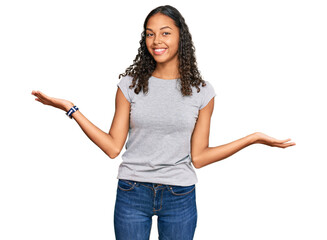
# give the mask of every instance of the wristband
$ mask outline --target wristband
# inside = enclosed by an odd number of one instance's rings
[[[74,106],[68,111],[67,111],[66,115],[70,118],[72,119],[72,114],[78,110],[79,109],[75,106]]]

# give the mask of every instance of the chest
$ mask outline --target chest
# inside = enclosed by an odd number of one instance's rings
[[[182,96],[179,89],[172,88],[168,89],[156,88],[152,86],[152,87],[146,95],[141,92],[135,95],[131,103],[130,120],[130,127],[136,129],[140,129],[152,131],[166,132],[164,133],[183,131],[192,132],[194,128],[198,116],[199,106],[199,98],[193,92],[193,96]]]

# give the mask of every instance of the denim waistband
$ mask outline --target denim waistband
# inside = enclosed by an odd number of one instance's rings
[[[164,188],[168,188],[172,186],[179,186],[179,185],[163,184],[151,182],[145,182],[133,180],[126,180],[132,182],[136,184],[136,186],[142,185],[155,189],[159,189],[157,190]],[[182,187],[181,185],[180,187]]]
[[[157,183],[147,182],[134,181],[134,182],[138,182],[137,183],[145,185],[151,187],[156,188],[161,186],[165,186],[163,187],[168,186],[170,185],[161,184]]]

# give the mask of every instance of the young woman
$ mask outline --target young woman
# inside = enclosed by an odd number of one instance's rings
[[[285,148],[296,144],[289,140],[278,140],[259,132],[254,133],[225,145],[214,147],[208,147],[209,143],[210,121],[214,106],[215,91],[209,82],[203,80],[198,70],[191,35],[183,17],[178,10],[171,6],[165,5],[152,10],[145,19],[143,32],[139,50],[134,62],[124,73],[119,75],[121,79],[117,85],[115,113],[109,133],[105,133],[90,122],[71,101],[50,97],[39,91],[32,91],[37,101],[66,111],[68,116],[73,117],[88,137],[103,151],[112,159],[119,155],[125,143],[127,136],[126,150],[122,156],[123,161],[119,167],[114,218],[114,224],[116,239],[121,240],[128,240],[149,239],[153,215],[158,215],[158,225],[159,239],[175,240],[186,240],[193,239],[197,222],[197,214],[195,188],[197,178],[193,167],[200,168],[228,157],[251,144],[260,143],[275,147]]]

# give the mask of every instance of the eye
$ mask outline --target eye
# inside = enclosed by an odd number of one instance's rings
[[[147,32],[146,37],[149,37],[153,35],[154,34],[148,33]]]
[[[169,35],[171,33],[167,32],[164,32],[164,35]]]

